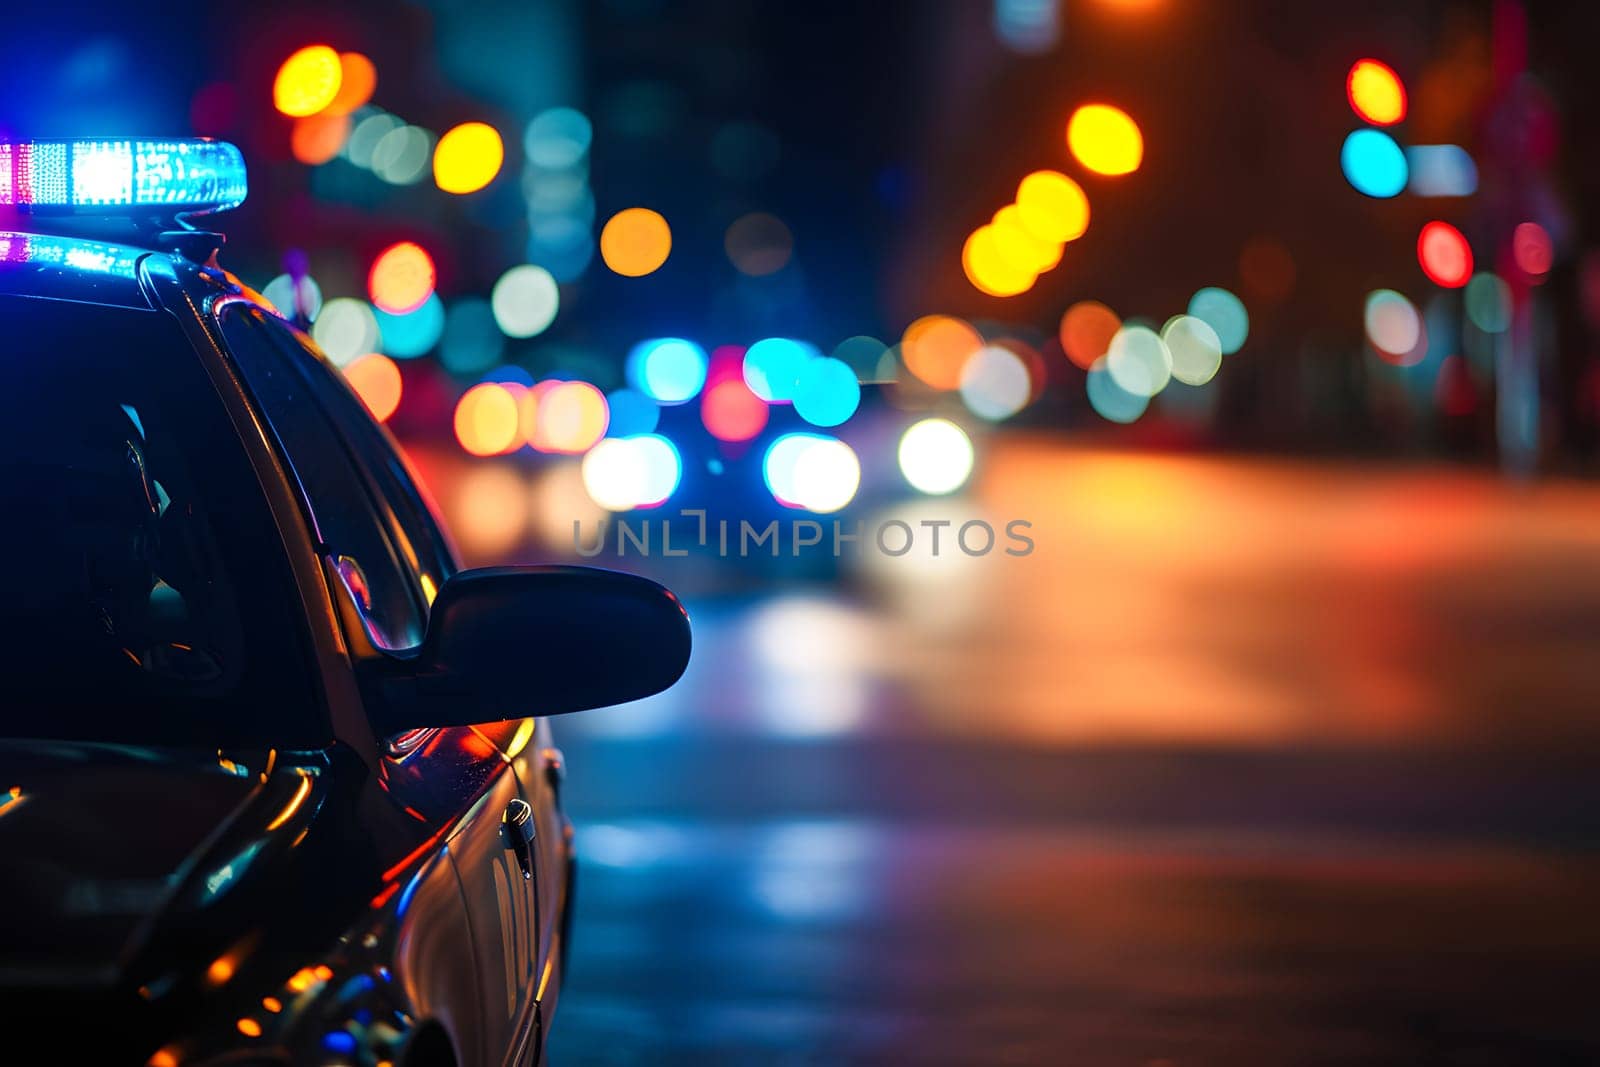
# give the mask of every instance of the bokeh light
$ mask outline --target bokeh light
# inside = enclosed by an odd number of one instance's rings
[[[981,337],[973,327],[959,318],[935,314],[917,319],[906,328],[901,341],[901,354],[906,367],[920,380],[935,389],[948,391],[959,388],[962,371],[967,361],[983,344]]]
[[[724,239],[725,252],[736,269],[745,275],[758,277],[773,274],[780,270],[789,262],[793,249],[793,237],[786,224],[775,216],[759,211],[740,216],[727,229]]]
[[[664,217],[655,211],[640,206],[618,212],[609,219],[602,230],[599,243],[602,259],[613,272],[628,277],[637,277],[650,274],[662,266],[669,256],[672,243],[670,227]]]
[[[427,130],[411,125],[402,125],[391,129],[378,140],[372,151],[370,164],[373,173],[383,181],[396,185],[410,185],[419,182],[427,172],[433,145],[432,136]]]
[[[562,454],[579,454],[587,451],[605,436],[609,423],[609,407],[606,396],[592,384],[582,381],[560,381],[541,384],[548,388],[530,390],[519,406],[519,429],[526,442],[540,452]]]
[[[959,388],[964,404],[976,415],[990,421],[1002,421],[1026,407],[1033,393],[1033,382],[1027,366],[1014,351],[999,345],[985,345],[971,356],[962,370]]]
[[[796,460],[791,473],[792,502],[809,511],[823,514],[835,512],[848,505],[855,496],[860,484],[861,470],[859,459],[849,445],[835,438],[820,437],[802,450]]]
[[[1075,365],[1087,370],[1108,351],[1112,339],[1123,324],[1117,314],[1104,304],[1097,301],[1087,300],[1072,305],[1062,316],[1059,327],[1059,339],[1064,352]]]
[[[1106,355],[1107,369],[1118,386],[1128,393],[1146,398],[1153,397],[1166,387],[1172,376],[1172,357],[1161,337],[1147,326],[1125,324],[1114,337]]]
[[[345,157],[355,166],[368,169],[372,167],[374,153],[380,141],[389,133],[406,125],[392,114],[376,109],[362,109],[360,115],[352,116],[356,121],[344,148]]]
[[[1222,356],[1221,342],[1215,330],[1204,320],[1188,314],[1173,317],[1162,329],[1161,338],[1170,355],[1172,376],[1184,384],[1198,386],[1210,381],[1220,368]]]
[[[455,194],[468,194],[484,188],[498,175],[504,160],[504,146],[500,133],[490,125],[480,122],[467,122],[454,127],[441,136],[433,154],[433,171],[436,184],[443,191]]]
[[[371,307],[362,301],[349,298],[337,298],[326,303],[312,325],[312,336],[327,357],[336,365],[343,366],[361,355],[375,350],[379,342],[379,329]]]
[[[801,368],[793,397],[794,410],[803,419],[814,426],[831,427],[844,423],[856,412],[861,398],[860,386],[855,373],[847,364],[833,358],[820,356],[805,362]]]
[[[1090,104],[1078,108],[1069,119],[1067,130],[1068,147],[1079,163],[1092,172],[1107,176],[1125,175],[1137,170],[1142,161],[1144,146],[1141,132],[1132,118],[1120,109],[1104,104]]]
[[[470,554],[485,558],[502,557],[513,549],[524,536],[528,524],[527,487],[517,472],[503,463],[472,466],[455,479],[454,506],[451,511],[452,530],[460,539],[462,547]],[[570,538],[570,520],[567,529]]]
[[[487,381],[469,388],[457,402],[453,422],[456,439],[465,451],[474,456],[491,456],[512,450],[521,444],[518,397],[510,387]]]
[[[877,380],[878,369],[887,347],[884,342],[870,335],[856,335],[845,339],[835,346],[831,354],[834,358],[846,363],[854,370],[859,381],[868,382]]]
[[[341,86],[342,68],[339,54],[328,45],[314,44],[302,48],[291,54],[278,69],[273,84],[274,107],[282,114],[297,118],[313,115],[325,109],[335,100]]]
[[[1021,209],[1015,204],[1009,204],[996,213],[990,224],[999,253],[1015,267],[1022,271],[1037,275],[1059,265],[1065,248],[1061,243],[1040,238],[1023,223]]]
[[[820,356],[818,350],[808,343],[788,338],[773,337],[759,340],[750,346],[743,359],[742,376],[747,386],[756,396],[769,403],[783,403],[793,401],[800,379],[800,375],[806,364]]]
[[[1398,76],[1390,67],[1375,59],[1361,59],[1353,65],[1347,77],[1347,94],[1350,105],[1361,118],[1374,125],[1385,126],[1396,124],[1406,117],[1407,99],[1403,84]]]
[[[963,429],[947,419],[934,417],[921,420],[908,428],[902,436],[897,451],[897,459],[902,475],[913,488],[928,495],[941,495],[953,493],[964,485],[970,476],[974,462],[974,450],[969,437]]]
[[[1554,258],[1553,242],[1547,230],[1537,223],[1529,221],[1517,225],[1513,231],[1512,246],[1513,259],[1518,268],[1530,278],[1541,279],[1551,270]]]
[[[261,289],[262,295],[287,318],[302,317],[307,321],[314,321],[321,311],[323,300],[320,287],[313,277],[307,275],[300,277],[298,284],[292,275],[285,273],[276,276]]]
[[[769,418],[768,405],[751,391],[741,377],[723,379],[710,386],[703,394],[701,404],[701,419],[708,432],[719,440],[727,442],[747,441],[755,437],[767,426]]]
[[[324,164],[335,158],[343,148],[351,132],[351,121],[348,115],[323,113],[296,119],[291,132],[291,153],[297,161],[312,166]]]
[[[1356,130],[1347,136],[1341,151],[1341,165],[1346,178],[1357,191],[1374,198],[1390,198],[1396,196],[1406,187],[1408,176],[1407,158],[1390,135],[1378,130],[1368,128]]]
[[[658,425],[660,409],[656,402],[639,390],[626,387],[608,392],[607,397],[610,419],[608,434],[617,437],[630,436],[653,432]]]
[[[992,224],[987,224],[972,232],[962,248],[962,268],[973,286],[987,295],[999,297],[1015,296],[1031,288],[1037,277],[1036,271],[1019,265],[1007,256],[1001,236]]]
[[[1412,193],[1419,196],[1440,197],[1460,197],[1474,195],[1478,186],[1478,172],[1475,162],[1462,147],[1451,144],[1437,145],[1419,145],[1408,147],[1405,151],[1409,169],[1409,186]]]
[[[394,359],[416,358],[426,354],[439,342],[445,328],[445,314],[442,302],[435,292],[417,309],[404,315],[397,315],[379,309],[375,310],[383,351]]]
[[[536,336],[548,328],[558,313],[560,302],[559,288],[554,278],[545,268],[528,263],[508,269],[495,283],[491,296],[491,310],[501,331],[513,338],[526,338]]]
[[[432,257],[416,243],[407,241],[392,245],[379,254],[374,261],[368,275],[368,288],[373,304],[379,309],[395,315],[404,315],[419,309],[433,293],[436,281],[436,270]]]
[[[556,107],[541,112],[527,126],[524,139],[525,155],[531,164],[549,170],[564,170],[575,166],[582,161],[589,150],[593,134],[591,122],[581,111],[567,107]]]
[[[661,404],[678,404],[686,402],[699,393],[705,383],[708,364],[707,354],[701,346],[682,338],[659,338],[641,342],[630,351],[625,368],[630,384]]]
[[[446,310],[444,330],[440,343],[439,360],[448,371],[465,376],[481,372],[499,361],[505,338],[498,327],[488,301],[478,297],[464,297],[450,304]]]
[[[844,507],[854,498],[860,482],[860,460],[849,446],[833,437],[806,432],[781,435],[769,446],[763,460],[763,477],[775,500],[787,507],[821,513],[831,513]]]
[[[1249,316],[1243,302],[1229,290],[1218,287],[1206,287],[1197,291],[1192,297],[1187,308],[1188,314],[1206,322],[1217,335],[1223,355],[1236,354],[1246,342],[1249,332]]]
[[[1369,294],[1366,300],[1364,315],[1365,332],[1370,345],[1388,362],[1405,365],[1419,361],[1422,355],[1423,329],[1421,316],[1411,301],[1401,294],[1391,289],[1380,289]]]
[[[1097,414],[1109,421],[1124,424],[1135,422],[1144,412],[1149,402],[1147,397],[1129,392],[1118,385],[1108,370],[1106,357],[1101,357],[1092,365],[1086,378],[1086,392],[1090,404]]]
[[[682,475],[681,458],[672,443],[660,435],[647,433],[633,436],[607,438],[601,441],[585,455],[582,464],[583,485],[593,501],[608,510],[616,512],[662,505],[676,490]]]
[[[1420,232],[1417,248],[1419,262],[1426,276],[1437,285],[1447,288],[1459,288],[1465,286],[1471,277],[1473,269],[1473,256],[1469,243],[1460,231],[1446,222],[1435,220],[1424,225]]]
[[[360,356],[342,368],[345,378],[377,421],[386,421],[398,407],[402,396],[402,378],[397,364],[385,355],[373,353]]]
[[[377,78],[375,66],[367,56],[356,52],[344,52],[339,55],[341,74],[340,86],[334,98],[324,109],[324,113],[330,115],[348,115],[364,105],[371,99],[376,87]]]
[[[1464,295],[1464,304],[1469,320],[1479,329],[1487,333],[1502,333],[1510,327],[1512,305],[1510,288],[1504,280],[1492,273],[1480,273],[1469,282]]]
[[[1090,207],[1086,194],[1078,183],[1066,175],[1049,169],[1029,173],[1019,184],[1015,203],[1021,224],[1038,239],[1059,244],[1072,241],[1083,235],[1089,223]]]

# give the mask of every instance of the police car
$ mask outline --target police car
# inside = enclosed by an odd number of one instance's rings
[[[573,835],[559,805],[563,766],[544,716],[629,701],[671,686],[690,656],[688,617],[669,591],[638,577],[568,566],[459,570],[448,540],[400,453],[306,336],[216,262],[221,239],[195,220],[243,201],[247,179],[239,150],[223,142],[126,139],[0,143],[0,211],[28,224],[0,234],[0,562],[5,578],[0,739],[0,1062],[188,1064],[512,1064],[539,1060],[559,991],[573,891]]]

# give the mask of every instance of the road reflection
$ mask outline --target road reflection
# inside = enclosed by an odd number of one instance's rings
[[[656,699],[557,722],[584,862],[572,968],[552,1046],[556,1062],[1564,1062],[1600,1051],[1585,993],[1600,977],[1600,928],[1588,914],[1600,881],[1600,809],[1594,769],[1600,685],[1590,654],[1600,623],[1600,490],[1575,484],[1514,488],[1477,473],[1120,454],[997,442],[976,497],[941,505],[948,517],[1030,518],[1038,548],[1032,557],[859,559],[829,585],[777,584],[763,596],[684,591],[696,623],[696,659],[681,685]]]

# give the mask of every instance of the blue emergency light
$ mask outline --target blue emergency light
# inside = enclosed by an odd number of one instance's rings
[[[131,217],[205,214],[237,207],[247,196],[247,176],[242,154],[233,144],[211,140],[74,139],[0,142],[0,206],[12,206],[29,213]]]

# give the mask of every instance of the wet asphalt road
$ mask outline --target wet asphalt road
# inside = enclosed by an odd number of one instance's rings
[[[1030,559],[865,562],[831,583],[720,597],[682,587],[697,624],[696,660],[682,685],[662,698],[557,722],[583,861],[572,965],[550,1049],[555,1064],[659,1063],[1522,1064],[1600,1060],[1599,804],[1600,489],[1571,484],[1516,490],[1480,474],[1083,453],[1023,442],[996,454],[975,498],[944,507],[1003,518],[1030,511],[1041,547]]]

